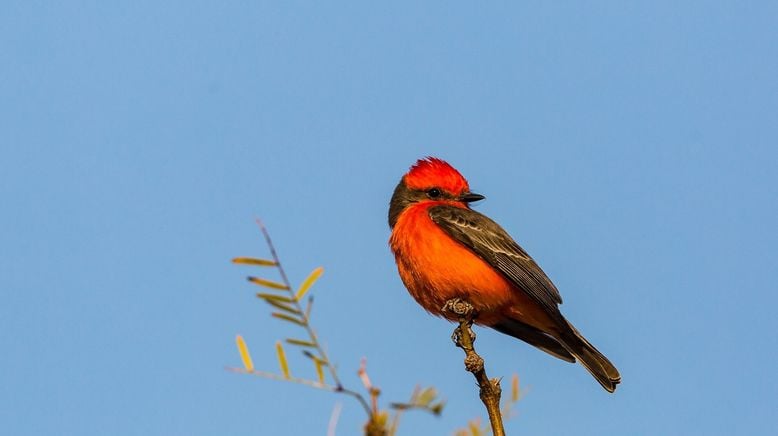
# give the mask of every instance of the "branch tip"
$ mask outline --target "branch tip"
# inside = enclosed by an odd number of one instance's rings
[[[475,335],[471,327],[476,314],[472,305],[466,301],[456,298],[446,302],[442,309],[444,312],[449,311],[457,315],[459,319],[459,324],[455,329],[452,335],[455,344],[465,352],[465,369],[473,374],[479,386],[479,395],[487,410],[492,430],[494,436],[505,436],[500,407],[500,401],[501,391],[499,378],[489,380],[484,368],[484,360],[475,351],[473,343],[475,339]]]

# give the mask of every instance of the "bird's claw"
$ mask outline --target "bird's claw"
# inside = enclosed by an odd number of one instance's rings
[[[444,312],[450,312],[461,317],[469,317],[475,313],[474,309],[472,305],[466,301],[459,298],[453,298],[455,299],[448,300],[441,309]]]

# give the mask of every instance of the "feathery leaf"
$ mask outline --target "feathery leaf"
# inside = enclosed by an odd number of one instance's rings
[[[264,300],[272,300],[287,303],[292,303],[295,301],[291,298],[286,296],[273,294],[263,293],[257,293],[256,296]]]
[[[314,359],[314,363],[319,383],[324,384],[324,374],[322,361],[318,359]]]
[[[291,339],[286,339],[286,342],[290,344],[305,347],[316,347],[316,344],[310,341],[295,339],[293,339],[289,338]]]
[[[304,281],[300,286],[295,297],[299,301],[308,291],[318,278],[322,275],[323,271],[323,267],[319,267],[314,269],[310,274]]]
[[[236,335],[236,341],[242,362],[246,371],[251,372],[255,369],[248,349],[246,345],[244,340],[241,335]]]
[[[285,354],[285,352],[280,341],[276,342],[276,348],[277,356],[282,374],[283,374],[284,378],[289,379],[290,377],[290,373],[287,360]]]
[[[271,260],[261,259],[257,258],[243,257],[237,257],[232,259],[232,262],[238,264],[250,265],[259,266],[277,266],[277,263]]]
[[[267,299],[266,302],[272,306],[280,310],[288,312],[295,315],[301,315],[302,313],[297,309],[289,305],[282,302],[276,301],[271,299]]]
[[[418,396],[416,400],[416,403],[421,406],[427,406],[434,400],[437,395],[436,389],[434,387],[430,387],[423,390]]]
[[[270,315],[276,318],[290,322],[301,326],[305,326],[305,325],[304,321],[303,321],[298,318],[285,314],[277,312],[274,312]]]
[[[263,286],[274,289],[283,290],[290,290],[286,285],[276,282],[256,277],[247,277],[248,281],[258,285]]]

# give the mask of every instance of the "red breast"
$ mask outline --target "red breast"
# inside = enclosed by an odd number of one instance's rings
[[[444,233],[429,217],[427,209],[441,203],[437,202],[425,202],[408,207],[399,217],[390,238],[390,245],[395,255],[400,276],[412,296],[429,312],[441,316],[446,316],[440,310],[448,299],[461,298],[471,303],[479,314],[477,323],[489,325],[497,321],[503,309],[512,304],[514,292],[510,283],[483,260]]]

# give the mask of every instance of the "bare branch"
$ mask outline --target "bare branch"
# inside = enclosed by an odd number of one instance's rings
[[[459,299],[448,300],[442,309],[456,314],[459,319],[459,325],[454,331],[452,337],[457,347],[462,348],[465,353],[465,369],[473,374],[480,388],[480,397],[487,410],[492,430],[494,436],[505,436],[500,407],[501,388],[499,379],[488,379],[484,367],[484,360],[475,351],[474,347],[475,335],[471,329],[475,314],[472,305]]]

